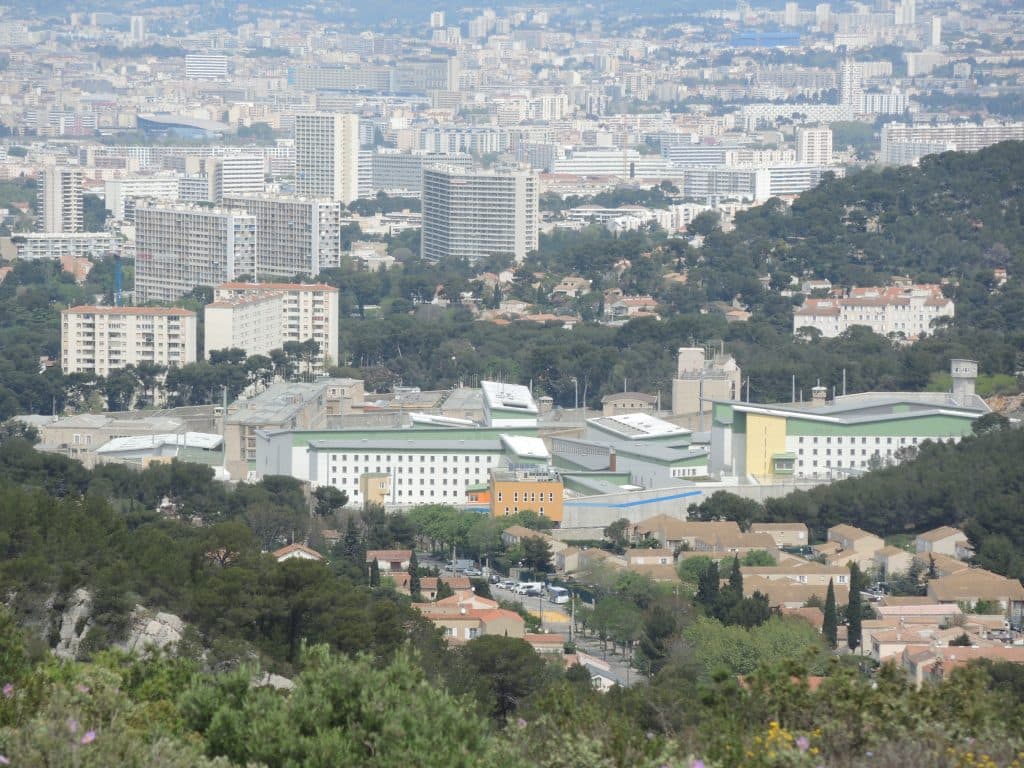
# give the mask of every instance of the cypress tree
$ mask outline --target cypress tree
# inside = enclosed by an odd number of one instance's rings
[[[743,599],[743,578],[741,573],[739,560],[737,554],[734,558],[729,578],[729,588],[733,593],[737,601]]]
[[[415,551],[413,550],[409,561],[408,572],[410,576],[409,586],[411,598],[418,601],[420,599],[421,585],[418,569],[418,562]]]
[[[862,614],[860,590],[861,586],[861,577],[859,568],[856,563],[852,563],[850,569],[850,588],[849,601],[846,614],[848,631],[847,645],[853,651],[860,645],[861,635]]]
[[[370,586],[380,586],[380,572],[378,563],[376,559],[371,562],[370,571]]]
[[[717,562],[713,562],[701,572],[698,581],[697,601],[703,605],[710,611],[713,611],[717,603],[719,594],[719,574]]]
[[[824,609],[824,615],[823,634],[830,647],[834,650],[837,646],[837,625],[838,625],[836,604],[833,580],[829,580]]]

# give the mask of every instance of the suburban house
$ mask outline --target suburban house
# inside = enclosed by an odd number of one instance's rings
[[[662,514],[641,521],[631,526],[630,535],[634,542],[649,538],[656,538],[662,547],[675,550],[685,545],[693,550],[696,540],[700,535],[706,538],[718,533],[741,533],[738,524],[733,521],[710,522],[688,521]]]
[[[927,553],[923,554],[918,554],[916,558],[923,568],[926,574],[929,568],[934,567],[936,577],[943,577],[969,569],[970,565],[963,560],[943,554],[938,554]]]
[[[625,552],[627,566],[631,568],[636,565],[667,565],[671,566],[675,563],[673,549],[663,548],[661,549],[627,549]]]
[[[412,550],[367,550],[365,563],[369,566],[376,561],[380,574],[391,573],[408,570],[410,561],[412,556]]]
[[[915,540],[915,549],[918,554],[940,554],[952,557],[958,557],[958,549],[967,543],[967,537],[961,530],[948,526],[943,526],[918,535]]]
[[[497,635],[520,638],[525,637],[525,623],[522,617],[515,612],[499,608],[497,602],[471,594],[457,594],[433,603],[425,603],[413,604],[423,616],[439,628],[450,643],[461,644],[484,635]]]
[[[748,577],[758,577],[769,581],[786,580],[800,584],[828,586],[829,581],[833,581],[835,586],[848,585],[849,577],[849,571],[844,567],[829,566],[813,562],[798,562],[791,565],[767,566],[744,566],[740,569],[744,579]]]
[[[773,537],[768,534],[746,533],[722,533],[700,535],[694,538],[693,551],[709,554],[714,558],[719,560],[718,555],[727,556],[737,556],[741,558],[749,552],[756,551],[768,552],[772,557],[777,559],[779,552]]]
[[[854,561],[863,569],[870,568],[874,563],[874,553],[885,546],[884,541],[880,537],[852,526],[843,524],[831,527],[828,531],[828,540],[822,544],[814,545],[815,552],[824,556],[827,563],[831,565],[846,565]]]
[[[785,609],[802,608],[813,596],[824,603],[827,593],[827,585],[803,583],[786,579],[769,580],[760,576],[752,575],[743,579],[744,597],[752,597],[756,591],[768,597],[769,606],[773,609]],[[849,588],[847,584],[834,584],[834,592],[837,605],[843,605],[848,602]]]
[[[907,573],[910,569],[915,559],[913,554],[903,549],[892,546],[885,546],[874,553],[873,561],[876,571],[882,578],[887,579]]]
[[[931,580],[928,584],[928,596],[941,603],[955,603],[972,608],[980,601],[995,603],[1007,614],[1012,622],[1018,625],[1024,622],[1024,587],[1019,580],[1004,577],[983,569],[969,569],[937,579]]]
[[[321,562],[325,560],[324,556],[315,550],[305,545],[296,543],[285,546],[273,552],[272,555],[279,563],[294,559]]]
[[[421,599],[432,602],[436,600],[438,591],[439,581],[438,577],[421,577],[420,582],[420,593]],[[411,583],[411,575],[407,572],[394,572],[385,576],[394,582],[396,592],[406,595],[411,596],[410,581]]]
[[[753,523],[749,529],[750,533],[771,535],[779,548],[788,547],[799,547],[808,546],[809,536],[807,525],[803,523]]]
[[[982,659],[1020,664],[1024,664],[1024,646],[1002,647],[940,647],[924,645],[909,645],[903,650],[901,661],[903,668],[919,688],[923,683],[941,681],[954,669],[975,660]]]

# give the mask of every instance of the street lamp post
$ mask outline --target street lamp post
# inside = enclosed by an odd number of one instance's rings
[[[571,377],[574,384],[574,410],[578,411],[579,405],[578,379],[576,376],[575,376]]]

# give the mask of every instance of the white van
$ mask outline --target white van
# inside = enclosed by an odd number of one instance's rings
[[[570,602],[570,595],[567,588],[556,586],[548,586],[548,593],[550,602],[556,604],[566,604]]]

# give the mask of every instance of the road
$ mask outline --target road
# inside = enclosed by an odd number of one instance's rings
[[[495,585],[490,586],[494,600],[520,603],[531,613],[536,616],[543,610],[543,629],[553,633],[561,633],[569,636],[570,618],[564,610],[567,606],[553,605],[546,598],[526,597],[501,588]],[[604,648],[602,643],[598,638],[575,634],[574,641],[578,648],[588,654],[609,663],[609,674],[620,686],[627,687],[635,684],[643,679],[642,675],[627,664],[621,653],[614,653]]]

